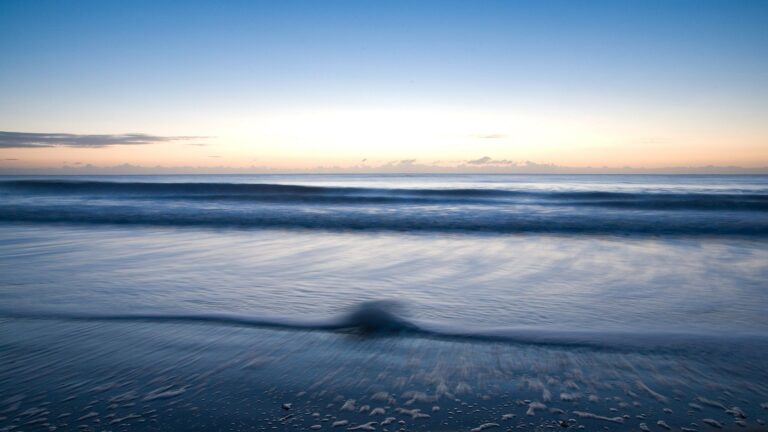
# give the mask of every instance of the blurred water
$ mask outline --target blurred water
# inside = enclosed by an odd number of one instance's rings
[[[545,233],[600,235],[768,236],[768,190],[765,176],[722,177],[702,176],[426,176],[404,177],[382,176],[295,176],[168,177],[35,178],[7,178],[0,182],[0,221],[25,222],[211,227],[224,228],[278,228],[307,230],[492,233],[496,234]]]
[[[587,426],[622,430],[660,421],[700,431],[713,419],[727,428],[740,420],[761,428],[762,405],[768,401],[768,384],[763,361],[768,350],[768,209],[768,178],[754,176],[169,176],[163,177],[3,178],[0,182],[0,412],[0,431],[21,428],[98,430],[111,424],[149,430],[297,430],[344,420],[385,430],[384,417],[395,416],[399,427],[418,430],[468,429],[489,422],[526,429]],[[357,400],[354,412],[343,408],[351,398]],[[359,409],[381,407],[386,416]],[[386,330],[372,338],[362,330]],[[286,411],[279,406],[294,401],[297,407]]]
[[[346,233],[148,228],[75,227],[20,224],[0,227],[0,273],[4,274],[0,302],[2,311],[44,310],[102,313],[153,312],[157,313],[228,312],[287,317],[330,317],[365,301],[396,298],[415,319],[475,327],[531,327],[548,329],[694,332],[765,333],[768,328],[768,289],[768,244],[750,239],[626,239],[605,237],[420,235],[381,233]]]
[[[768,325],[764,310],[768,309],[768,244],[760,233],[768,224],[768,176],[311,176],[210,176],[7,178],[0,181],[0,192],[6,197],[0,207],[0,263],[5,288],[0,294],[4,310],[74,311],[106,314],[131,312],[202,313],[234,312],[287,317],[328,317],[368,300],[399,299],[415,319],[475,327],[522,327],[590,330],[765,333]],[[536,220],[544,233],[533,235],[520,221]],[[179,223],[185,221],[226,221],[234,214],[241,223]],[[499,235],[492,232],[502,225],[522,228]],[[259,224],[267,218],[282,228]],[[560,229],[574,224],[591,229]],[[638,203],[655,202],[651,210]]]

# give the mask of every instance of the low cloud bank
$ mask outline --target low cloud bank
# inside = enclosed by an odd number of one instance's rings
[[[140,166],[126,163],[112,166],[100,166],[78,163],[64,165],[57,167],[24,167],[5,165],[0,160],[0,175],[141,175],[174,174],[317,174],[509,174],[735,174],[768,174],[768,167],[747,168],[734,166],[669,167],[661,168],[623,167],[571,167],[527,161],[520,162],[487,160],[480,158],[449,165],[442,163],[419,163],[414,159],[396,160],[379,165],[331,166],[318,166],[308,169],[291,169],[252,165],[243,167],[223,166]]]

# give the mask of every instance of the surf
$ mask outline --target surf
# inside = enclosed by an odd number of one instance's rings
[[[577,191],[539,190],[477,188],[375,188],[318,186],[271,183],[136,182],[77,180],[0,180],[0,190],[10,194],[98,197],[117,199],[141,198],[175,200],[222,200],[289,203],[350,203],[373,204],[401,203],[423,204],[427,203],[504,204],[520,204],[609,207],[635,209],[700,210],[739,210],[768,211],[768,193],[742,192],[729,192],[708,193],[696,192],[661,192]]]
[[[8,319],[72,321],[89,322],[111,322],[214,325],[243,327],[289,331],[324,332],[365,337],[405,337],[428,338],[471,343],[497,343],[624,352],[710,352],[718,346],[726,350],[746,343],[753,349],[762,349],[768,351],[768,339],[764,335],[745,333],[711,333],[677,332],[608,331],[517,327],[476,327],[451,323],[412,319],[408,316],[406,304],[387,299],[362,302],[352,306],[335,316],[306,318],[257,314],[214,312],[191,312],[101,313],[82,311],[24,310],[0,311],[0,317]]]

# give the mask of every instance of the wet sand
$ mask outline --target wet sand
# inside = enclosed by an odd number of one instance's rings
[[[518,343],[453,341],[394,333],[361,335],[351,333],[276,330],[189,323],[64,322],[49,320],[4,319],[0,328],[0,338],[4,343],[0,361],[0,430],[381,430],[649,430],[653,431],[764,430],[768,415],[768,377],[763,362],[767,347],[753,346],[743,350],[727,345],[704,347],[697,352],[660,349],[632,352],[621,350],[527,345]]]

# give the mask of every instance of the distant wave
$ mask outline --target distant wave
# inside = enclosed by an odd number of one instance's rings
[[[14,180],[0,182],[0,190],[29,194],[72,195],[156,199],[244,200],[286,203],[294,202],[343,203],[438,203],[513,203],[547,205],[568,205],[646,209],[719,210],[747,210],[768,211],[768,194],[750,193],[643,193],[600,191],[542,191],[486,189],[439,189],[398,189],[334,187],[270,184],[206,183],[167,183],[47,180]]]
[[[461,341],[514,343],[519,344],[585,348],[601,350],[619,350],[686,351],[696,347],[710,347],[714,344],[722,344],[726,340],[733,344],[747,341],[768,345],[768,339],[758,335],[715,335],[688,333],[616,332],[604,331],[554,330],[523,328],[476,328],[450,324],[409,320],[400,313],[402,305],[396,301],[380,300],[360,303],[347,312],[334,317],[314,319],[228,313],[152,313],[106,314],[82,312],[28,311],[0,311],[0,318],[81,321],[107,321],[174,323],[191,323],[305,331],[322,331],[354,334],[364,336],[426,337]]]
[[[272,184],[127,182],[49,180],[0,180],[0,221],[95,224],[133,224],[179,226],[343,230],[373,230],[459,232],[599,234],[768,235],[768,193],[730,191],[725,193],[683,192],[638,192],[581,190],[521,190],[458,188],[433,188],[427,189],[330,187]]]

